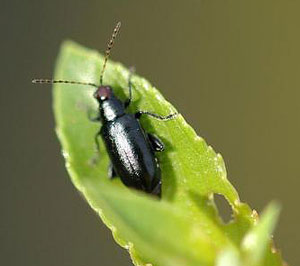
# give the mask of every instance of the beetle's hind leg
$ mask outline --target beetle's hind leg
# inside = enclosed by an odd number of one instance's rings
[[[162,185],[161,181],[161,179],[152,190],[151,193],[152,194],[158,196],[160,199],[161,195],[161,183]]]
[[[112,163],[110,162],[109,166],[108,167],[108,175],[109,179],[113,179],[117,177],[117,174],[114,168]]]
[[[148,132],[148,137],[152,150],[156,152],[161,152],[163,151],[165,147],[162,141],[156,136],[149,133]]]

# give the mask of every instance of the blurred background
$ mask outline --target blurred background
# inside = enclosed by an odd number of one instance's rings
[[[300,183],[299,142],[300,52],[300,1],[257,0],[249,1],[172,0],[158,1],[119,0],[13,1],[3,0],[1,4],[0,16],[1,38],[1,86],[0,109],[2,116],[1,136],[2,142],[1,153],[0,206],[1,210],[0,231],[0,265],[86,266],[101,265],[131,265],[129,255],[114,242],[110,232],[82,199],[72,185],[67,175],[54,130],[50,86],[33,86],[30,82],[33,77],[51,77],[55,61],[61,42],[68,37],[86,46],[103,51],[116,21],[122,20],[122,29],[111,58],[129,66],[136,65],[137,72],[152,82],[178,109],[199,134],[223,156],[227,166],[228,177],[239,192],[241,199],[260,212],[273,199],[279,200],[283,207],[275,235],[276,245],[282,250],[283,256],[290,265],[300,264],[299,251],[300,235],[297,229],[300,221],[298,192]]]

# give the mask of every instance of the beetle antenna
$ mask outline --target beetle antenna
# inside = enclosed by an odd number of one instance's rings
[[[40,83],[38,84],[48,83],[52,84],[57,83],[72,84],[83,85],[92,86],[97,88],[98,87],[97,85],[93,83],[81,82],[75,81],[61,80],[45,79],[34,79],[33,78],[32,83]]]
[[[103,77],[106,65],[108,59],[112,48],[114,44],[114,41],[118,34],[121,26],[121,22],[118,22],[114,29],[111,37],[107,45],[107,48],[105,52],[105,56],[103,66],[100,77],[100,85],[103,85]]]

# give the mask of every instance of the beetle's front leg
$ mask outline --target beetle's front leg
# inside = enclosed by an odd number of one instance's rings
[[[129,94],[129,98],[125,101],[124,106],[126,110],[127,106],[128,108],[132,100],[132,84],[131,80],[132,76],[135,71],[135,68],[134,67],[130,67],[130,72],[128,80],[128,86]]]
[[[91,159],[90,162],[92,165],[96,165],[98,163],[100,155],[100,146],[99,137],[101,134],[101,129],[100,131],[96,133],[94,139],[96,146],[96,151],[97,155],[96,153]]]
[[[88,119],[93,122],[100,122],[101,120],[99,115],[98,114],[95,116],[94,117],[92,113],[93,111],[92,110],[88,110]]]
[[[99,137],[101,134],[101,130],[98,132],[97,132],[94,138],[96,146],[96,149],[99,156],[100,154],[100,146]]]

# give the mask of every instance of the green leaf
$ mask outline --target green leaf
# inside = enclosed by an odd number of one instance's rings
[[[251,266],[262,265],[273,265],[269,262],[271,258],[268,258],[269,254],[265,252],[269,246],[273,245],[270,240],[271,238],[271,234],[275,227],[279,214],[279,206],[274,203],[269,205],[263,213],[261,218],[258,222],[258,224],[253,227],[245,236],[242,242],[242,250],[245,254],[244,253],[246,263]],[[271,250],[275,250],[274,246]]]
[[[120,245],[128,249],[135,265],[183,265],[228,265],[228,261],[234,261],[237,265],[243,257],[242,242],[247,232],[252,229],[257,221],[257,217],[248,205],[240,202],[237,192],[227,179],[225,166],[222,158],[187,124],[181,115],[175,119],[164,122],[149,118],[142,118],[141,123],[145,130],[156,134],[164,141],[166,148],[164,152],[157,154],[162,169],[162,196],[161,200],[141,192],[135,191],[124,186],[118,179],[110,181],[107,177],[108,158],[102,142],[100,159],[96,155],[94,137],[101,125],[89,122],[87,112],[97,112],[97,104],[92,96],[95,88],[77,85],[56,84],[53,89],[56,130],[61,143],[67,169],[74,185],[84,196],[93,209],[99,214],[106,225],[111,229],[115,239]],[[56,66],[55,78],[98,83],[99,75],[103,62],[103,57],[95,51],[87,49],[67,40],[62,46]],[[134,74],[132,81],[133,85],[133,101],[129,111],[133,113],[137,110],[147,110],[164,116],[176,111],[148,81]],[[110,85],[121,99],[126,100],[129,71],[120,64],[109,60],[103,82]],[[223,224],[213,199],[216,193],[224,196],[232,208],[233,218],[228,224]],[[272,265],[283,265],[279,253],[271,253],[271,247],[260,251],[266,254]],[[269,227],[263,227],[262,231],[266,232]]]
[[[241,263],[239,254],[236,250],[232,249],[226,249],[220,253],[217,259],[216,265],[219,266],[241,266]]]

